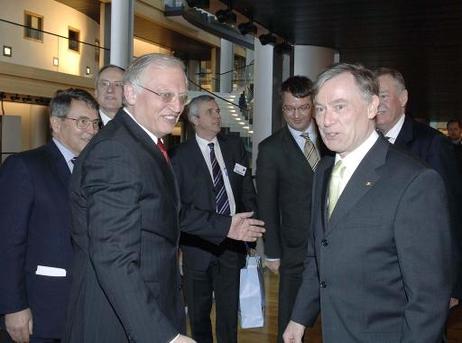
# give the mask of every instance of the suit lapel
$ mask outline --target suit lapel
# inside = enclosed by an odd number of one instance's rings
[[[311,167],[305,156],[292,135],[287,126],[286,125],[283,129],[283,140],[284,150],[289,154],[291,154],[296,158],[307,168],[312,171]]]
[[[405,116],[405,119],[402,127],[394,143],[398,146],[406,146],[411,142],[414,140],[414,132],[412,120],[407,116]]]
[[[209,188],[208,194],[214,194],[213,187],[213,181],[209,170],[203,154],[202,153],[195,137],[195,135],[189,142],[191,152],[191,156],[192,163],[197,167],[198,171],[197,175],[207,175],[207,184]],[[212,200],[215,201],[215,199]]]
[[[171,164],[167,162],[161,151],[155,146],[155,144],[151,138],[123,109],[120,109],[113,120],[121,121],[122,125],[127,128],[132,135],[135,141],[139,142],[139,143],[149,155],[151,155],[161,167],[160,169],[164,176],[167,182],[169,188],[175,190],[175,194],[171,194],[176,196],[175,200],[178,204],[179,200],[179,191]]]
[[[338,200],[328,224],[328,232],[336,228],[336,226],[342,222],[345,216],[349,214],[359,201],[366,195],[368,191],[372,189],[381,176],[377,169],[384,164],[388,150],[388,144],[381,136],[360,163],[350,179]]]
[[[69,184],[70,171],[66,161],[56,145],[52,140],[51,142],[46,145],[46,152],[47,158],[51,168],[52,172],[56,174],[66,190]]]

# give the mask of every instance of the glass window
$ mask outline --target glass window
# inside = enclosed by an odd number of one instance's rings
[[[74,29],[69,27],[68,32],[68,48],[77,52],[81,51],[80,50],[80,42],[79,44],[80,38],[80,34],[79,30]]]
[[[24,17],[24,37],[30,39],[41,41],[43,41],[43,16],[38,15],[31,12],[26,11]]]

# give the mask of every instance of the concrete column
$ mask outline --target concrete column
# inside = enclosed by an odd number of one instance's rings
[[[133,53],[133,33],[134,11],[134,0],[112,0],[111,17],[111,42],[110,63],[126,68],[132,59]]]
[[[100,2],[100,21],[99,30],[100,46],[110,50],[100,50],[99,69],[105,65],[110,63],[111,34],[111,3],[106,3]]]
[[[212,75],[211,78],[211,90],[214,92],[218,92],[219,90],[219,49],[214,47],[212,48],[211,49],[211,64],[210,62]]]
[[[252,158],[252,169],[255,174],[256,161],[258,150],[258,144],[272,133],[273,96],[273,75],[274,47],[271,45],[262,45],[257,37],[254,42],[255,49],[254,72],[254,104],[253,123]]]
[[[302,75],[307,77],[314,81],[317,77],[319,73],[332,64],[338,61],[338,53],[336,50],[329,48],[313,46],[306,46],[296,45],[294,48],[294,66],[293,75]]]
[[[232,83],[233,73],[232,71],[234,67],[234,58],[233,43],[224,39],[221,39],[220,60],[220,93],[228,93],[232,92]]]

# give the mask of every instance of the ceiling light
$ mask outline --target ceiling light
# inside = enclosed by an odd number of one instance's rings
[[[12,56],[12,48],[11,46],[7,46],[3,45],[3,56],[10,57]]]

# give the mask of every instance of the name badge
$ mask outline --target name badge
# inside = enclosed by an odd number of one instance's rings
[[[233,171],[238,174],[242,176],[244,176],[246,172],[247,168],[246,167],[239,164],[240,163],[235,163],[234,169]]]
[[[47,266],[38,265],[36,271],[36,275],[46,276],[55,277],[66,277],[67,273],[65,269]]]

